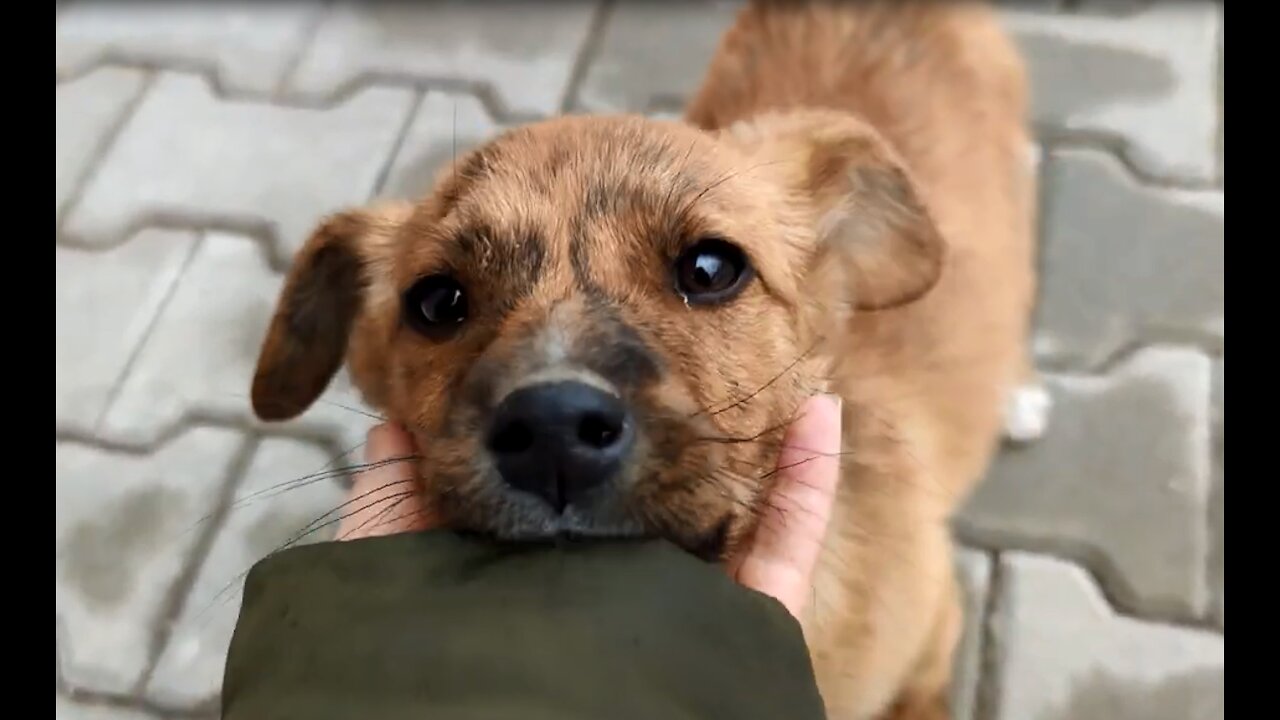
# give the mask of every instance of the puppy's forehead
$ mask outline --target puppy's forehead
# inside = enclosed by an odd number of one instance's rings
[[[584,213],[589,217],[633,208],[656,212],[667,209],[715,178],[718,163],[725,162],[714,140],[704,133],[678,124],[628,118],[584,120],[576,118],[527,127],[499,138],[467,159],[459,169],[458,209],[493,215],[525,212],[548,224]]]
[[[631,173],[662,173],[677,170],[696,172],[717,144],[707,133],[676,123],[629,117],[613,118],[566,118],[529,125],[500,137],[486,147],[490,169],[546,180],[567,179],[575,172],[602,173],[615,176]]]
[[[637,244],[669,242],[683,231],[675,223],[695,221],[694,200],[706,209],[724,198],[703,191],[731,171],[733,161],[710,135],[686,125],[629,117],[591,119],[570,117],[529,125],[506,133],[462,157],[443,171],[433,197],[408,233],[410,265],[472,263],[477,254],[525,253],[533,261],[566,261],[607,244],[617,251],[638,250]]]
[[[478,301],[510,311],[530,297],[543,304],[579,291],[624,302],[670,283],[671,263],[687,248],[704,237],[720,237],[744,248],[765,292],[791,305],[799,294],[793,269],[804,263],[812,241],[807,209],[773,173],[778,161],[688,125],[645,118],[559,118],[512,131],[460,158],[453,171],[445,169],[432,195],[401,231],[398,259],[393,271],[402,290],[427,273],[456,273]]]

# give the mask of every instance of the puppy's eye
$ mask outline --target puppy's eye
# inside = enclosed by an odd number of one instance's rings
[[[732,296],[750,277],[751,269],[744,253],[735,245],[717,238],[707,238],[698,242],[683,252],[677,260],[675,269],[677,290],[690,301],[708,303],[725,300]]]
[[[418,280],[403,294],[402,308],[407,323],[419,332],[430,337],[439,337],[455,331],[467,317],[468,307],[465,291],[455,279],[447,275],[431,275]]]

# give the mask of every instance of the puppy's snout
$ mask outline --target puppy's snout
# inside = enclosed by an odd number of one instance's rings
[[[626,405],[620,398],[581,382],[558,381],[533,385],[514,391],[501,402],[494,414],[488,440],[488,448],[504,481],[514,488],[542,498],[558,512],[582,500],[585,494],[608,480],[619,470],[634,442],[634,426]]]

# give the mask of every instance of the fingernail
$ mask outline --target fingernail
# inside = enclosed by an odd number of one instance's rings
[[[366,436],[365,453],[366,457],[371,457],[376,454],[380,454],[385,452],[385,446],[389,444],[394,439],[395,433],[395,427],[389,423],[380,423],[369,430]]]
[[[834,406],[836,410],[842,410],[843,400],[842,396],[836,393],[830,392],[823,392],[822,395],[828,399]]]

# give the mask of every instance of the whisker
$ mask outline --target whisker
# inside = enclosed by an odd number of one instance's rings
[[[326,398],[320,397],[315,402],[322,403],[334,406],[362,416],[382,422],[386,421],[385,417],[357,408],[351,407]],[[249,394],[238,392],[226,392],[222,394],[244,400],[251,400]]]
[[[677,176],[682,175],[687,167],[688,162],[696,143],[696,139],[692,139],[682,159],[677,172]],[[674,197],[679,184],[672,182],[669,185],[668,191],[660,207],[664,212],[668,209]]]
[[[358,443],[342,451],[318,470],[324,470],[328,468],[339,459],[347,456],[367,444],[367,440],[363,440]]]
[[[398,485],[414,483],[414,478],[405,478],[385,483],[368,491],[364,492],[334,508],[307,524],[299,534],[285,545],[272,552],[277,552],[290,546],[299,539],[310,533],[325,527],[334,521],[330,521],[316,525],[322,520],[335,512],[367,498],[376,493]],[[380,499],[359,508],[354,512],[359,512],[385,500]],[[405,492],[411,493],[416,492],[416,488]],[[338,521],[345,517],[340,515]],[[396,494],[388,497],[400,496]]]
[[[705,408],[692,416],[705,412],[710,416],[715,416],[740,406],[756,397],[791,371],[812,352],[820,345],[821,338],[812,344],[807,350],[790,363],[781,371],[751,393],[744,397],[739,399],[724,407],[716,410]]]
[[[425,510],[421,508],[397,515],[382,522],[374,527],[379,527],[391,524],[416,516],[429,517],[429,513]]]
[[[233,501],[228,509],[233,510],[241,507],[245,504],[259,498],[268,499],[298,488],[331,479],[343,475],[352,475],[384,467],[391,464],[419,459],[417,455],[407,455],[343,467],[322,470],[260,489]]]
[[[416,489],[390,495],[373,501],[351,512],[328,521],[308,530],[296,534],[280,546],[268,553],[265,557],[269,557],[291,547],[307,535],[352,516],[382,502],[410,497],[417,492]],[[215,594],[208,605],[194,616],[197,620],[218,604],[220,599],[244,580],[252,570],[252,566],[240,573]],[[316,520],[322,519],[342,507],[348,505],[353,501],[349,501],[322,515]],[[362,493],[356,500],[366,497],[385,488],[376,488],[366,493]],[[407,481],[399,481],[394,483],[389,483],[383,487],[387,487]],[[306,526],[312,525],[317,521],[313,521]]]
[[[381,415],[323,398],[317,398],[317,401],[334,406],[365,417],[380,422],[385,422],[386,418]]]
[[[324,397],[316,398],[316,402],[328,405],[380,422],[385,422],[386,418],[384,416],[365,410],[347,405]]]
[[[323,469],[300,477],[277,483],[253,492],[246,496],[234,500],[225,508],[228,513],[240,508],[258,498],[270,499],[291,490],[307,486],[343,475],[352,471],[358,472],[364,469],[378,466],[382,463],[366,463],[368,464],[332,469]],[[178,537],[184,536],[217,516],[222,508],[216,508],[199,518],[180,533]]]
[[[380,511],[375,515],[367,519],[355,528],[342,535],[339,539],[345,539],[367,526],[369,523],[382,517],[388,512],[399,506],[399,505],[414,496],[412,494],[407,494]]]
[[[726,173],[710,183],[685,204],[676,215],[678,221],[684,221],[696,203],[713,190],[737,176],[750,172],[760,168],[781,163],[781,159],[759,163],[749,167],[731,171]]]
[[[705,442],[723,444],[730,444],[749,443],[758,441],[763,437],[771,433],[777,432],[788,428],[793,421],[788,421],[770,426],[751,436],[740,437],[728,436],[702,436],[696,437],[690,442]]]

